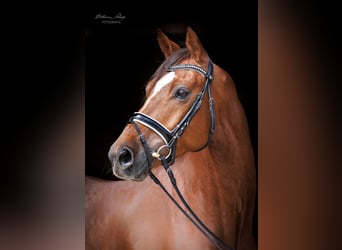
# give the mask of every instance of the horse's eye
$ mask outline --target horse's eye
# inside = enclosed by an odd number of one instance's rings
[[[174,95],[177,99],[182,100],[184,100],[189,96],[190,92],[189,90],[183,87],[180,88],[176,90]]]

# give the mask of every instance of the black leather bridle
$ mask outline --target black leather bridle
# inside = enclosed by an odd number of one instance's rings
[[[161,149],[168,149],[168,154],[164,157],[169,165],[173,164],[175,160],[175,156],[177,141],[180,136],[184,133],[185,129],[189,126],[190,122],[201,106],[203,98],[206,92],[208,92],[209,99],[210,117],[211,125],[208,137],[207,143],[196,151],[200,151],[204,148],[209,144],[215,128],[215,123],[214,102],[211,94],[210,85],[213,79],[213,64],[209,58],[208,71],[206,71],[202,68],[198,66],[191,64],[180,64],[171,66],[167,71],[186,70],[193,70],[201,74],[206,78],[206,82],[197,96],[191,107],[181,121],[176,125],[174,129],[170,130],[166,128],[163,124],[151,117],[143,113],[137,112],[130,119],[131,123],[137,122],[147,127],[152,130],[160,136],[163,140],[165,144],[156,151],[158,152],[154,152],[156,156],[160,157]]]
[[[205,145],[201,146],[197,151],[201,150],[209,144],[214,133],[215,126],[214,100],[211,94],[210,85],[213,79],[213,62],[209,59],[207,72],[201,67],[191,64],[179,64],[171,66],[167,71],[186,70],[193,70],[201,74],[205,77],[206,81],[191,107],[186,114],[180,121],[173,130],[167,129],[164,125],[155,119],[141,112],[135,112],[129,121],[134,127],[144,148],[148,163],[148,167],[151,168],[152,162],[152,157],[156,158],[160,160],[169,177],[172,184],[184,206],[186,207],[187,211],[180,206],[154,174],[150,171],[149,175],[152,180],[162,188],[162,189],[180,210],[208,239],[217,249],[225,249],[232,250],[234,249],[217,236],[197,217],[182,195],[177,186],[176,180],[170,167],[175,162],[176,149],[177,141],[182,135],[201,106],[205,93],[208,91],[210,116],[210,129],[208,135],[208,139]],[[147,143],[145,138],[140,129],[137,123],[138,123],[152,130],[161,137],[165,144],[159,148],[156,152],[152,152]],[[168,149],[168,155],[161,155],[162,149]]]

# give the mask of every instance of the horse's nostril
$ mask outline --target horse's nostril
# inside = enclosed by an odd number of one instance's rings
[[[133,165],[133,154],[131,150],[130,149],[125,147],[126,148],[122,148],[119,154],[119,159],[118,157],[119,162],[123,168],[127,168]]]

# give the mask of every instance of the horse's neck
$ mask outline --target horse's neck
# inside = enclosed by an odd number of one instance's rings
[[[252,220],[254,208],[254,203],[256,183],[255,174],[254,156],[245,115],[241,105],[238,101],[229,105],[229,109],[217,110],[217,117],[226,117],[226,120],[222,119],[216,123],[215,133],[210,144],[204,150],[197,152],[190,152],[181,157],[177,158],[175,163],[172,167],[180,189],[184,196],[191,200],[192,204],[212,213],[213,217],[218,216],[223,225],[231,225],[234,221],[238,224],[233,230],[250,230],[252,225]],[[246,234],[231,231],[229,234]]]
[[[176,159],[175,163],[170,167],[174,174],[178,186],[183,195],[189,199],[194,200],[199,197],[204,199],[196,199],[204,202],[216,200],[220,200],[223,204],[227,204],[227,199],[238,195],[240,186],[235,186],[232,184],[243,181],[245,175],[248,167],[245,161],[246,159],[241,156],[238,149],[232,144],[224,146],[229,142],[219,142],[219,146],[213,141],[213,144],[206,148],[198,152],[190,152]],[[153,170],[162,183],[165,184],[168,190],[172,190],[171,184],[168,176],[161,165]],[[227,146],[231,146],[226,150],[223,149]],[[218,152],[217,147],[220,147]]]

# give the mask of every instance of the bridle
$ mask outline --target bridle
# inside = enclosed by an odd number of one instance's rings
[[[190,122],[194,116],[201,106],[203,98],[207,90],[209,97],[209,101],[210,115],[211,125],[208,138],[207,143],[196,151],[199,151],[206,147],[210,142],[212,136],[214,132],[215,122],[214,104],[213,99],[211,94],[210,85],[213,79],[213,64],[209,59],[208,69],[208,73],[202,68],[198,66],[190,64],[180,64],[171,66],[167,71],[186,70],[192,70],[198,72],[203,75],[206,79],[206,81],[200,92],[198,94],[190,109],[177,125],[171,130],[167,129],[163,124],[151,117],[145,114],[138,112],[134,113],[134,116],[130,118],[130,122],[137,122],[147,127],[152,130],[161,137],[165,144],[159,148],[155,154],[156,158],[160,158],[160,154],[162,149],[167,149],[168,153],[165,157],[168,164],[171,165],[174,163],[177,143],[178,138],[184,133],[185,129],[189,126]]]
[[[213,64],[209,57],[208,70],[207,71],[200,67],[192,64],[177,64],[170,67],[167,71],[186,70],[192,70],[201,74],[205,77],[206,81],[201,90],[198,94],[192,105],[186,114],[172,130],[167,129],[164,125],[155,119],[141,112],[135,112],[129,121],[134,127],[144,148],[148,163],[148,165],[151,169],[152,161],[152,157],[156,158],[160,160],[169,177],[171,182],[183,204],[187,208],[188,212],[179,205],[177,201],[173,198],[156,176],[150,171],[149,175],[152,180],[161,187],[168,196],[188,219],[215,245],[217,249],[226,249],[233,250],[233,248],[231,247],[217,236],[200,220],[187,203],[177,187],[176,180],[170,167],[175,162],[176,148],[178,139],[182,136],[185,130],[189,125],[192,119],[199,109],[206,92],[208,93],[209,100],[210,120],[210,129],[208,135],[208,139],[205,145],[201,146],[197,151],[204,149],[210,142],[215,130],[215,123],[214,100],[211,94],[210,85],[213,79]],[[156,152],[152,152],[147,143],[145,138],[140,129],[137,123],[138,123],[152,130],[161,137],[164,143]],[[166,148],[169,152],[165,155],[161,155],[161,151]]]

